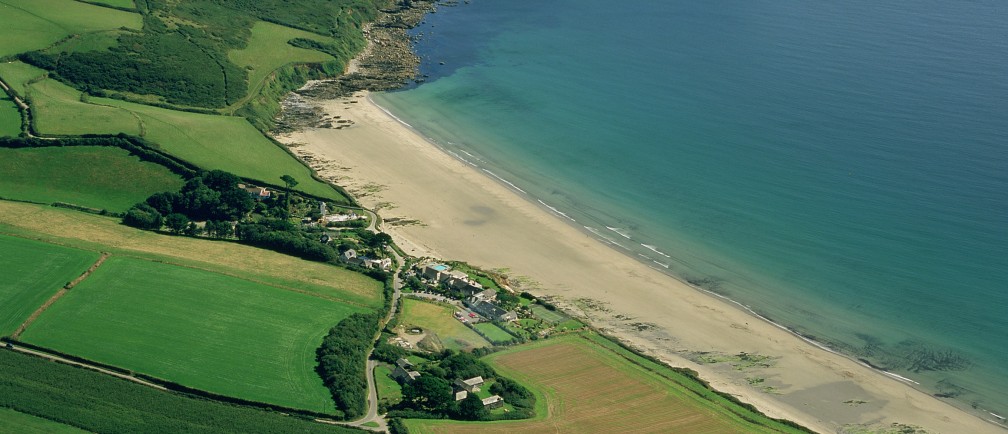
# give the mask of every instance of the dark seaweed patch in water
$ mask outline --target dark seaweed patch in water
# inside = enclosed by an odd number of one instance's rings
[[[968,358],[951,349],[942,349],[917,341],[908,340],[898,343],[897,348],[898,352],[902,355],[902,359],[906,360],[908,364],[906,369],[913,372],[930,371],[957,371],[967,369],[972,363]]]

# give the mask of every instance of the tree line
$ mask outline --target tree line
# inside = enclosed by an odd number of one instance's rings
[[[318,365],[316,370],[331,393],[337,409],[343,413],[346,419],[354,419],[364,414],[367,410],[367,394],[366,363],[368,355],[379,329],[379,319],[376,313],[356,313],[343,320],[331,329],[316,352]]]

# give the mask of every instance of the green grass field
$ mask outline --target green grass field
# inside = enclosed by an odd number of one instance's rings
[[[59,246],[22,238],[0,235],[0,264],[3,264],[5,277],[0,280],[0,336],[9,336],[41,305],[67,283],[76,278],[98,259],[99,253]]]
[[[402,304],[402,312],[398,323],[408,326],[420,326],[426,331],[436,333],[446,348],[457,350],[462,349],[469,349],[490,346],[489,342],[467,327],[453,317],[454,308],[446,305],[436,304],[409,298],[404,298]]]
[[[30,1],[0,0],[0,28],[4,29],[4,37],[0,39],[0,57],[12,55],[32,50],[45,48],[68,35],[115,29],[122,27],[140,29],[142,25],[141,15],[68,0],[34,0]],[[122,0],[115,0],[119,4]]]
[[[135,4],[134,0],[87,0],[91,2],[96,3],[118,7],[127,8],[135,8]]]
[[[17,136],[21,131],[21,115],[15,102],[4,93],[0,93],[0,137],[5,136]]]
[[[120,108],[82,102],[82,92],[52,79],[46,79],[30,85],[27,90],[26,99],[32,111],[34,128],[41,135],[113,134],[124,133],[136,136],[142,133],[140,120],[127,110]]]
[[[17,93],[22,96],[26,95],[28,88],[28,83],[33,80],[46,76],[46,71],[24,63],[19,61],[13,61],[11,62],[0,62],[0,78]]]
[[[533,314],[537,317],[551,323],[560,323],[569,319],[571,319],[561,312],[554,310],[550,310],[539,304],[531,304],[530,308]]]
[[[51,78],[26,84],[46,73],[42,70],[19,62],[0,64],[0,74],[15,90],[29,99],[35,120],[34,127],[42,134],[68,135],[124,133],[141,136],[160,146],[162,150],[204,168],[216,168],[275,185],[283,185],[280,176],[290,173],[299,183],[295,189],[311,194],[332,199],[339,203],[346,203],[345,198],[327,185],[312,178],[310,170],[267,138],[244,118],[238,117],[182,112],[113,99],[90,97],[84,98],[89,102],[82,102],[80,92]]]
[[[392,369],[385,365],[378,365],[375,369],[374,375],[379,402],[384,402],[389,405],[393,405],[401,401],[402,397],[402,393],[401,386],[391,376]]]
[[[479,323],[474,325],[474,327],[484,334],[489,340],[495,344],[503,344],[508,343],[514,340],[513,336],[493,323]]]
[[[100,373],[10,351],[0,351],[0,404],[0,408],[11,408],[23,414],[29,414],[49,420],[81,427],[89,431],[110,434],[163,433],[215,434],[240,433],[326,433],[330,434],[364,432],[353,428],[317,423],[310,420],[274,412],[239,406],[162,391]],[[26,431],[4,429],[10,410],[0,411],[0,432],[22,433]],[[45,432],[59,432],[55,422],[45,427]]]
[[[113,256],[95,272],[42,314],[22,336],[25,341],[100,362],[121,367],[219,394],[321,412],[333,411],[334,407],[330,394],[315,371],[315,352],[328,330],[342,319],[363,309],[214,273],[143,260]]]
[[[596,335],[578,334],[543,340],[510,348],[484,357],[497,371],[527,386],[537,394],[536,417],[531,420],[474,423],[442,420],[406,420],[410,432],[415,434],[448,432],[459,433],[560,432],[671,432],[688,434],[697,433],[792,433],[807,432],[780,423],[746,409],[712,392],[697,381],[661,365],[639,357]]]
[[[295,47],[287,43],[290,39],[301,38],[309,39],[329,44],[333,39],[301,30],[262,21],[257,21],[251,29],[251,38],[244,49],[229,51],[228,58],[235,64],[249,69],[249,84],[250,94],[257,94],[264,80],[277,69],[287,64],[294,63],[314,63],[334,60],[333,56],[317,51]]]
[[[92,97],[91,103],[123,108],[140,119],[145,138],[157,144],[166,152],[202,167],[226,170],[241,176],[277,185],[283,185],[280,176],[287,174],[293,176],[299,183],[295,189],[319,196],[346,201],[328,185],[312,179],[311,171],[264,136],[245,119],[240,117],[212,115],[176,111],[117,100]]]
[[[40,434],[45,433],[61,434],[86,433],[88,432],[75,427],[52,421],[16,411],[8,408],[0,407],[0,433]]]
[[[382,284],[374,279],[338,266],[305,260],[271,251],[229,242],[157,234],[149,231],[141,231],[122,225],[119,218],[107,217],[48,206],[6,201],[0,201],[0,231],[86,250],[110,252],[115,255],[136,257],[231,275],[285,289],[307,292],[338,301],[376,309],[382,306]]]
[[[0,148],[0,173],[5,174],[0,180],[0,197],[44,203],[62,202],[99,209],[121,212],[154,193],[164,191],[177,191],[183,184],[183,180],[162,166],[142,161],[121,148],[81,146],[77,147],[25,148],[14,149]]]

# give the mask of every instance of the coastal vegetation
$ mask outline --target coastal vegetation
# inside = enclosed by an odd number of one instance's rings
[[[315,351],[328,327],[354,313],[365,309],[221,274],[137,259],[112,256],[88,278],[47,309],[20,337],[26,342],[218,394],[324,413],[333,412],[333,404],[314,371]]]
[[[362,431],[346,427],[318,423],[302,417],[223,403],[184,394],[162,391],[100,373],[0,349],[0,369],[6,374],[0,378],[0,407],[94,432],[130,434],[140,432],[179,432],[212,434],[223,433],[272,432],[333,433],[354,433]],[[47,425],[44,432],[51,432],[52,426]]]

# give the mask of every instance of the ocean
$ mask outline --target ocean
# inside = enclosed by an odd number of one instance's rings
[[[472,0],[438,7],[413,33],[425,80],[402,90],[375,95],[375,100],[453,154],[475,164],[604,242],[657,268],[750,307],[755,312],[827,346],[912,381],[915,386],[985,413],[1008,416],[1008,84],[1008,22],[1004,3],[989,0],[812,2],[796,0],[635,1],[565,0]]]

